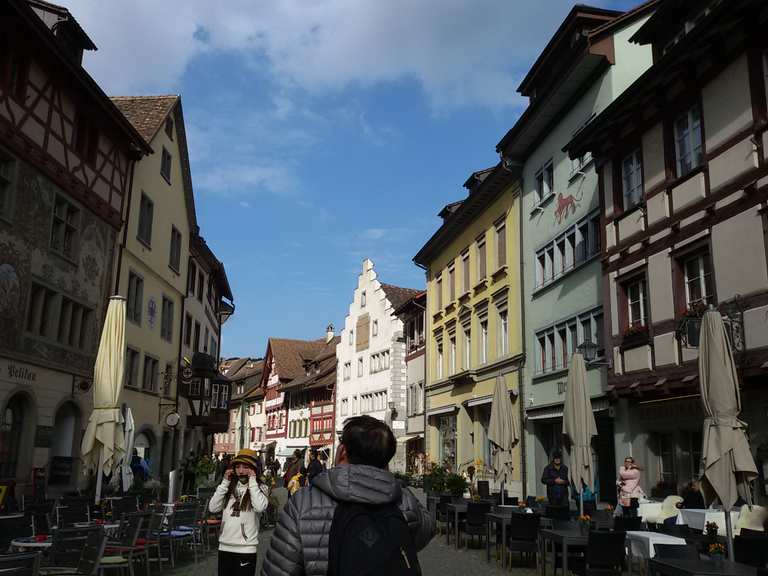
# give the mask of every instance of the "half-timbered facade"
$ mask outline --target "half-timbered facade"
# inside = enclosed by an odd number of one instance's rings
[[[618,459],[630,453],[645,466],[646,492],[676,491],[679,485],[699,475],[702,415],[698,395],[698,324],[702,311],[713,305],[725,315],[741,380],[743,412],[761,476],[759,495],[765,501],[768,491],[763,463],[768,463],[768,428],[765,417],[768,399],[764,386],[768,373],[768,144],[766,94],[768,82],[768,5],[758,0],[737,0],[730,2],[666,1],[631,40],[652,47],[655,64],[583,130],[567,147],[572,158],[592,151],[599,173],[605,327],[605,346],[609,360],[608,389],[615,399],[616,447]]]
[[[80,481],[77,468],[81,437],[89,412],[93,368],[106,302],[113,286],[112,261],[135,160],[151,149],[81,66],[82,51],[96,48],[68,10],[37,0],[0,3],[0,326],[0,478],[16,480],[21,492],[27,489],[33,467],[44,469],[52,491],[71,489]]]

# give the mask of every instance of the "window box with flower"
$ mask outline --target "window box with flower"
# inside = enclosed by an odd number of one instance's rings
[[[625,350],[639,347],[648,344],[650,339],[649,330],[648,326],[644,324],[636,323],[629,326],[624,332],[621,345],[622,351]]]

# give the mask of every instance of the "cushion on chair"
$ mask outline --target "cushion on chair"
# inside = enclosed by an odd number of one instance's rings
[[[99,563],[102,565],[113,565],[127,563],[128,561],[127,559],[121,556],[104,556]]]
[[[768,509],[762,506],[753,505],[752,507],[745,505],[741,507],[739,515],[734,527],[734,535],[739,535],[742,528],[757,531],[764,531],[764,524],[768,518]]]

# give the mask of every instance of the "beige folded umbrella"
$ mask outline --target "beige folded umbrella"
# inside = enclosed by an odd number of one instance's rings
[[[519,440],[517,420],[504,377],[498,375],[495,385],[488,434],[488,439],[492,444],[492,465],[496,481],[502,481],[502,498],[504,494],[503,484],[511,478],[513,467],[512,450]]]
[[[469,465],[474,464],[474,446],[472,430],[473,426],[473,422],[465,406],[461,405],[459,407],[457,420],[458,428],[461,432],[458,436],[459,448],[457,455],[457,472],[465,472]],[[458,459],[460,456],[460,462]]]
[[[708,504],[716,499],[720,501],[726,512],[725,516],[729,558],[733,558],[732,528],[729,513],[739,496],[751,504],[750,482],[757,477],[757,469],[749,447],[745,424],[738,419],[741,407],[738,377],[722,317],[717,310],[709,310],[703,314],[700,332],[699,359],[699,375],[701,396],[705,417],[703,427],[702,468],[702,490]]]
[[[578,490],[580,497],[580,511],[583,515],[583,504],[581,496],[585,485],[594,491],[594,472],[592,464],[591,439],[598,434],[586,380],[586,370],[583,356],[579,353],[572,354],[567,380],[566,395],[563,413],[563,433],[569,440],[569,458],[568,467],[570,480]]]
[[[125,451],[122,415],[118,404],[123,381],[125,352],[125,319],[126,301],[123,297],[115,296],[110,299],[95,364],[93,386],[94,406],[81,444],[81,454],[84,472],[97,470],[96,503],[100,502],[102,477],[115,471],[124,458]]]

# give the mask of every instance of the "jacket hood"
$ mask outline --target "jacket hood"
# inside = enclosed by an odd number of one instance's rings
[[[378,505],[399,502],[402,495],[401,485],[389,471],[366,465],[340,465],[320,474],[313,479],[312,485],[337,501],[353,502],[357,503]]]

